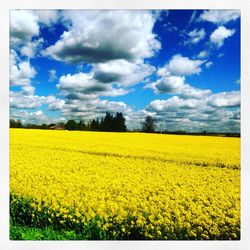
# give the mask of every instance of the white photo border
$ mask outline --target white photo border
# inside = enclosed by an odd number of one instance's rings
[[[134,249],[138,250],[155,249],[163,249],[174,250],[178,249],[193,250],[199,249],[206,250],[210,249],[227,250],[243,250],[250,249],[250,169],[249,165],[250,161],[250,116],[248,111],[250,106],[249,100],[250,94],[250,35],[249,31],[250,23],[250,2],[247,0],[188,0],[93,0],[86,0],[82,1],[76,0],[44,0],[40,1],[36,0],[2,0],[0,4],[0,73],[1,78],[0,83],[0,140],[1,144],[0,155],[0,245],[1,249],[6,250],[18,249],[19,250],[39,249],[43,250],[48,249],[59,250],[72,249],[107,249],[111,250],[116,249]],[[238,241],[10,241],[9,238],[9,11],[12,9],[240,9],[241,11],[241,239]]]

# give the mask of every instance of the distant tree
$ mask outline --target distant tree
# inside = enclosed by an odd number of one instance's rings
[[[84,131],[82,130],[86,130],[86,123],[85,125],[84,121],[80,120],[82,121],[79,121],[78,125],[77,123],[77,130]]]
[[[151,133],[155,132],[155,127],[156,127],[154,119],[150,116],[148,116],[144,119],[146,120],[142,123],[142,131],[144,132]]]
[[[108,112],[107,112],[104,118],[104,119],[101,120],[101,125],[100,127],[101,131],[109,131],[109,132],[113,130],[113,115],[112,115]]]
[[[68,120],[66,124],[65,125],[65,129],[68,130],[76,130],[77,128],[77,124],[75,120]]]
[[[10,123],[9,124],[10,128],[22,128],[23,126],[20,120],[17,120],[17,121],[13,119],[10,119]]]
[[[99,131],[104,131],[104,117],[101,117],[101,119],[99,125]]]
[[[88,121],[86,125],[86,129],[87,131],[91,131],[91,122],[93,121]]]
[[[9,123],[10,128],[17,128],[17,123],[14,119],[10,119],[10,125]]]
[[[42,129],[48,129],[50,127],[48,125],[44,123],[45,124],[43,124],[39,127]]]
[[[100,124],[98,118],[97,120],[93,119],[91,122],[90,126],[90,130],[95,131],[99,131],[100,127]]]
[[[119,132],[125,132],[127,129],[125,123],[126,119],[123,116],[122,112],[117,112],[114,118],[113,117],[112,131]]]

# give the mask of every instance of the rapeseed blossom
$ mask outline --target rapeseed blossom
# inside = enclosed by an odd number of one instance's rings
[[[34,226],[51,225],[56,227],[75,228],[82,230],[92,223],[97,228],[107,233],[109,239],[240,239],[240,153],[239,138],[231,138],[200,136],[185,136],[133,133],[119,133],[81,132],[11,129],[10,136],[10,172],[11,216],[20,221],[22,217],[30,218],[29,223]],[[20,204],[28,204],[30,208],[19,213]]]

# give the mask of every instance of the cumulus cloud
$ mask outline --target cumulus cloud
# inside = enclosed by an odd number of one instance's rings
[[[154,85],[156,89],[159,93],[176,93],[181,88],[185,85],[185,77],[173,76],[166,76],[156,81]]]
[[[31,58],[35,57],[38,50],[40,50],[43,42],[43,40],[44,39],[40,38],[39,39],[25,43],[25,45],[21,47],[20,51],[21,53],[21,55],[26,56],[29,58]]]
[[[38,17],[27,10],[13,10],[11,11],[10,12],[10,40],[12,44],[17,44],[29,42],[33,36],[38,36],[39,32]]]
[[[12,47],[16,49],[20,49],[21,55],[27,56],[31,58],[35,56],[35,53],[38,48],[41,48],[41,44],[43,43],[43,39],[39,38],[40,32],[40,26],[45,25],[50,27],[51,25],[56,23],[60,16],[59,11],[53,10],[10,10],[10,43]]]
[[[240,11],[238,10],[207,10],[209,11],[205,11],[200,15],[199,19],[203,21],[206,21],[211,22],[215,24],[225,24],[231,21],[233,21],[237,20],[240,16]]]
[[[183,99],[177,96],[173,96],[172,98],[165,100],[155,100],[150,102],[146,109],[152,111],[160,113],[160,112],[164,113],[165,112],[175,112],[179,109],[193,109],[198,107],[196,106],[200,103],[199,102],[197,99]]]
[[[228,29],[223,26],[219,26],[216,30],[214,30],[210,36],[210,41],[215,44],[216,44],[219,49],[224,43],[224,41],[225,39],[230,37],[234,35],[235,31],[234,29]]]
[[[10,85],[13,86],[25,86],[30,85],[31,80],[36,74],[36,70],[32,66],[29,61],[21,61],[14,50],[11,50],[10,55]]]
[[[9,98],[11,108],[24,109],[31,109],[40,107],[40,106],[46,102],[46,98],[42,96],[32,95],[26,95],[25,93],[21,92],[17,92],[11,91],[10,94],[10,100]]]
[[[223,92],[211,95],[208,100],[208,105],[215,107],[239,107],[240,105],[240,92],[238,91],[233,91],[229,92]]]
[[[149,83],[144,87],[153,89],[156,94],[165,93],[176,94],[185,98],[201,98],[210,94],[211,94],[211,91],[207,89],[204,90],[199,88],[194,87],[189,84],[185,82],[185,75],[197,74],[201,72],[201,65],[206,61],[198,60],[192,60],[187,57],[183,57],[178,54],[171,58],[169,62],[163,67],[158,69],[157,74],[159,77],[154,83]]]
[[[146,77],[152,74],[155,70],[156,69],[152,66],[147,64],[145,64],[140,61],[136,63],[132,63],[127,61],[123,59],[117,59],[119,60],[115,60],[109,61],[105,63],[99,63],[94,65],[94,78],[100,82],[106,83],[115,82],[116,82],[123,86],[130,86],[135,84],[141,81]]]
[[[30,85],[25,85],[27,86],[22,86],[22,93],[25,95],[34,95],[35,91],[35,87],[34,87]]]
[[[65,100],[59,100],[61,99],[53,98],[55,99],[50,101],[48,106],[48,110],[54,110],[52,111],[58,110],[62,110],[63,106],[64,108]]]
[[[63,11],[64,19],[69,20],[69,30],[64,32],[60,38],[56,43],[45,50],[44,54],[57,60],[69,63],[78,63],[82,62],[93,63],[98,63],[105,62],[110,60],[123,59],[130,61],[142,58],[147,58],[153,56],[161,47],[160,42],[156,39],[156,35],[152,31],[157,15],[155,15],[149,11],[125,11],[121,10],[103,11],[92,10],[90,11]]]
[[[57,122],[55,118],[52,118],[45,115],[42,110],[38,110],[33,112],[30,112],[26,110],[11,110],[11,117],[12,119],[21,120],[23,124],[39,124],[46,123],[48,124],[53,122]]]
[[[186,99],[178,96],[174,96],[166,100],[159,100],[159,99],[151,101],[146,107],[145,110],[151,114],[156,120],[158,125],[161,124],[161,128],[175,131],[179,129],[181,130],[192,131],[200,132],[202,130],[206,130],[212,132],[233,132],[239,132],[240,126],[240,112],[239,108],[234,107],[230,104],[228,105],[231,93],[227,91],[227,102],[223,101],[223,103],[217,103],[216,106],[211,106],[211,101],[214,97],[214,94],[201,99],[193,99],[195,98]],[[216,94],[218,99],[225,94],[224,92]]]
[[[175,55],[170,59],[169,63],[164,66],[164,67],[159,69],[158,71],[158,75],[164,75],[168,74],[177,75],[186,75],[199,74],[201,71],[201,65],[206,61],[202,60],[194,60],[190,59],[187,57],[183,57],[182,55],[178,54],[176,55]]]
[[[198,99],[208,95],[211,94],[211,91],[207,89],[203,90],[199,88],[196,88],[187,83],[185,83],[185,77],[184,77],[168,75],[162,77],[155,82],[151,83],[146,86],[148,88],[152,88],[155,92],[159,94],[162,93],[177,94],[183,97],[184,98],[196,98]]]
[[[10,108],[21,109],[32,109],[41,107],[43,105],[48,105],[48,109],[51,110],[56,110],[61,109],[65,101],[57,98],[56,97],[51,95],[49,96],[42,96],[34,95],[34,91],[32,91],[32,87],[31,86],[24,86],[21,91],[10,91]]]
[[[188,38],[184,43],[185,45],[188,44],[188,45],[191,44],[196,44],[198,43],[205,38],[206,34],[205,30],[202,27],[200,30],[196,29],[193,30],[188,33],[187,32]]]
[[[123,95],[129,92],[126,90],[122,88],[115,88],[112,84],[108,84],[97,81],[94,77],[94,73],[92,72],[88,73],[84,73],[80,72],[80,73],[72,75],[70,74],[60,77],[59,82],[56,86],[63,96],[64,96],[68,99],[91,99],[96,98],[99,96],[114,96]]]
[[[32,14],[38,17],[38,22],[43,24],[49,26],[52,24],[55,24],[58,20],[60,16],[59,13],[59,11],[55,10],[31,10]]]

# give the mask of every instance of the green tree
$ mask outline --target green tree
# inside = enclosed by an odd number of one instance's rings
[[[76,130],[77,128],[77,124],[75,120],[68,120],[66,124],[65,125],[65,129],[68,130]]]
[[[40,127],[42,129],[48,129],[49,126],[47,124],[43,123]]]
[[[10,119],[10,125],[9,123],[10,128],[22,128],[23,126],[20,120],[17,120],[17,121],[13,119]]]
[[[103,119],[101,119],[100,130],[103,131],[109,131],[109,132],[113,130],[113,115],[111,115],[108,111]]]
[[[80,120],[82,121],[79,121],[78,125],[77,123],[77,130],[83,131],[86,130],[86,123],[85,125],[84,121]]]
[[[113,117],[112,131],[119,132],[125,132],[127,130],[125,122],[126,120],[123,116],[122,112],[117,112],[114,118]]]
[[[100,127],[100,124],[98,119],[96,120],[94,119],[91,121],[90,128],[92,131],[99,131]]]
[[[155,126],[156,128],[155,122],[153,118],[154,117],[148,116],[146,117],[144,122],[142,122],[142,131],[144,132],[151,133],[155,132]]]

